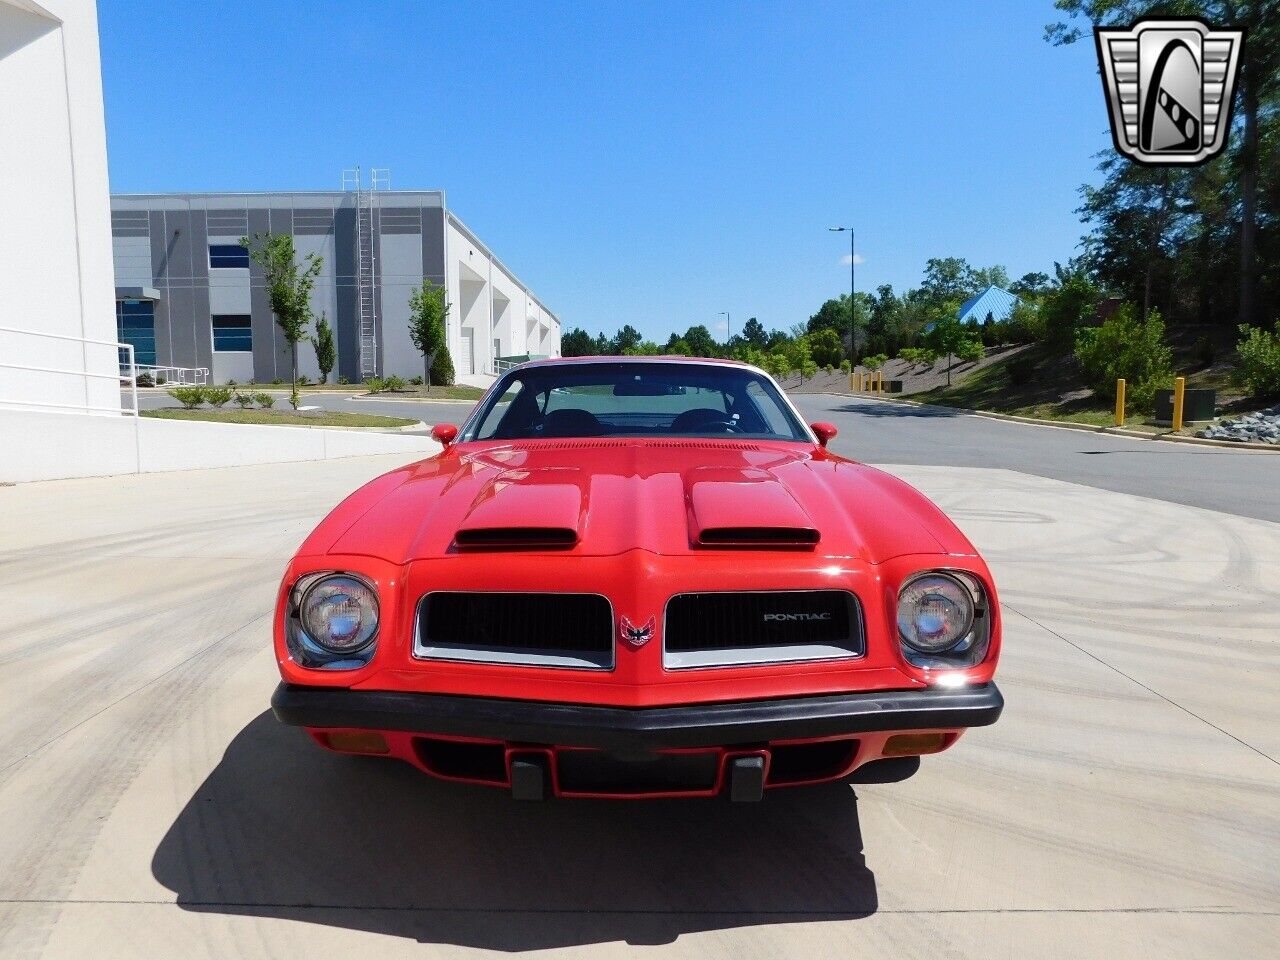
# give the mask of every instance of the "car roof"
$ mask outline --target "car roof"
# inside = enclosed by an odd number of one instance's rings
[[[533,360],[519,364],[518,368],[527,368],[547,366],[605,362],[612,363],[647,363],[660,362],[728,366],[751,369],[755,369],[748,364],[733,359],[695,357],[680,355],[643,356],[639,355],[603,355],[599,356],[561,357]]]

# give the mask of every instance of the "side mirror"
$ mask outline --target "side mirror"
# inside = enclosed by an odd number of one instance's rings
[[[444,423],[434,425],[431,432],[431,437],[447,449],[455,440],[458,433],[458,426],[451,424]]]
[[[817,437],[820,445],[824,448],[828,445],[829,441],[835,437],[838,432],[837,428],[833,424],[826,422],[815,422],[810,425],[814,433]]]

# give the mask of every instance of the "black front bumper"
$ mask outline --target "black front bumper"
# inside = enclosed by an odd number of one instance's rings
[[[994,724],[1003,709],[1003,698],[994,683],[958,689],[931,688],[903,691],[865,692],[778,699],[641,708],[631,708],[430,694],[294,686],[280,683],[271,700],[276,719],[289,725],[319,728],[356,728],[471,737],[514,743],[585,747],[621,751],[718,746],[833,737],[880,731],[966,728]]]

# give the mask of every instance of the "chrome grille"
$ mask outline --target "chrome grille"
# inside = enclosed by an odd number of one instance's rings
[[[419,658],[581,669],[612,669],[614,656],[613,611],[607,598],[593,594],[437,591],[426,595],[419,601],[415,631],[414,655]]]
[[[836,590],[785,590],[775,591],[685,593],[674,596],[667,603],[663,636],[664,665],[671,669],[737,665],[747,665],[858,657],[864,653],[864,632],[860,604],[852,592]]]

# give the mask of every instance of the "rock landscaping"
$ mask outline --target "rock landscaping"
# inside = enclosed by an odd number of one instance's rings
[[[1251,413],[1233,419],[1220,421],[1200,431],[1196,435],[1202,438],[1242,442],[1261,442],[1271,444],[1280,444],[1280,404],[1271,408]]]

